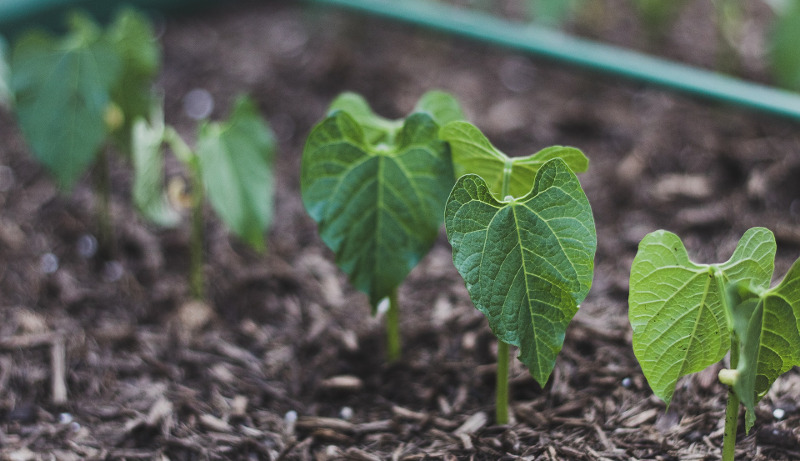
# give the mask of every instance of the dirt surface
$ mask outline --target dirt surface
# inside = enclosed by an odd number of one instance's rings
[[[715,378],[720,365],[681,381],[670,409],[653,396],[633,356],[627,314],[628,273],[640,238],[661,227],[680,234],[696,262],[727,260],[743,231],[755,225],[770,227],[778,238],[777,274],[782,276],[800,252],[800,131],[797,124],[674,94],[387,22],[285,2],[267,1],[163,21],[164,69],[158,83],[165,93],[167,120],[192,140],[196,124],[184,113],[184,96],[197,87],[209,91],[215,102],[212,118],[224,116],[236,93],[251,92],[278,135],[276,216],[266,256],[255,254],[227,233],[209,210],[207,224],[207,275],[211,306],[190,302],[185,277],[188,266],[188,223],[173,231],[154,228],[137,217],[129,200],[130,168],[121,160],[113,161],[116,257],[106,260],[92,254],[95,201],[88,178],[70,194],[59,194],[47,174],[31,160],[10,114],[0,113],[0,455],[5,459],[281,459],[670,460],[719,459],[726,392]],[[299,201],[299,164],[304,139],[333,97],[345,89],[360,92],[386,117],[404,116],[423,92],[438,87],[460,98],[470,119],[509,155],[525,155],[555,143],[579,147],[591,160],[590,171],[580,176],[596,216],[598,247],[593,288],[571,326],[551,380],[542,390],[518,363],[514,363],[511,392],[514,423],[497,427],[493,422],[495,342],[484,318],[471,304],[443,235],[400,290],[404,359],[393,365],[384,364],[381,321],[370,316],[366,296],[351,290]],[[800,374],[796,369],[779,379],[758,407],[758,422],[748,436],[740,429],[737,459],[800,460]],[[636,27],[618,30],[624,9],[584,32],[634,47],[640,40]],[[713,54],[699,45],[684,55],[679,32],[661,47],[667,56],[713,66]],[[748,73],[762,79],[764,70],[753,64]]]

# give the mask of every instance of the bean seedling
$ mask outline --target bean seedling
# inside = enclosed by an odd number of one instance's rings
[[[12,102],[20,127],[35,157],[55,177],[62,188],[70,190],[92,163],[96,163],[96,186],[101,196],[98,212],[100,241],[105,250],[109,250],[112,239],[109,205],[110,189],[105,148],[112,140],[126,152],[131,122],[137,117],[147,115],[152,99],[150,86],[160,66],[160,52],[151,26],[145,17],[131,10],[122,10],[113,23],[104,31],[87,16],[75,14],[70,17],[68,34],[60,38],[41,31],[29,31],[15,41],[11,54],[9,84]]]
[[[499,425],[508,423],[508,344],[520,348],[519,357],[537,382],[544,387],[549,378],[563,344],[567,327],[591,287],[596,243],[596,234],[591,208],[574,171],[584,171],[589,163],[578,149],[555,146],[526,157],[510,158],[492,146],[478,129],[466,122],[453,122],[443,127],[442,137],[450,143],[456,171],[463,175],[458,179],[447,201],[445,216],[447,235],[453,249],[454,265],[465,281],[467,289],[476,308],[486,315],[491,329],[498,339],[496,420]]]
[[[336,263],[348,276],[355,287],[368,295],[374,314],[381,300],[388,299],[389,303],[386,319],[387,341],[387,360],[393,361],[399,358],[401,351],[399,328],[397,289],[409,273],[430,249],[436,238],[441,224],[445,201],[455,180],[448,145],[438,137],[440,126],[448,121],[463,117],[456,99],[442,92],[430,92],[423,96],[412,113],[403,120],[389,120],[375,114],[363,98],[353,93],[344,93],[332,103],[327,117],[313,128],[304,147],[301,170],[301,189],[303,202],[309,214],[318,224],[321,238],[336,255]]]
[[[747,408],[746,431],[755,423],[754,407],[779,376],[800,363],[800,260],[796,261],[783,280],[773,288],[768,288],[773,274],[776,245],[772,232],[763,228],[752,228],[743,235],[730,259],[722,264],[696,264],[690,261],[686,249],[677,235],[661,230],[647,235],[641,242],[631,270],[629,304],[629,316],[633,332],[633,349],[654,394],[669,404],[679,377],[700,371],[721,360],[730,350],[730,369],[720,371],[720,381],[730,387],[726,413],[722,460],[733,461],[740,400]]]
[[[192,214],[190,286],[193,297],[200,299],[205,297],[202,271],[203,259],[203,207],[206,197],[217,214],[232,231],[257,251],[265,250],[264,233],[271,221],[273,204],[273,179],[272,164],[275,148],[275,141],[270,129],[260,116],[255,105],[249,98],[242,96],[237,99],[230,117],[226,122],[203,122],[200,127],[195,149],[190,148],[173,127],[164,124],[160,108],[155,110],[151,123],[140,117],[133,126],[133,157],[135,172],[133,196],[136,204],[145,216],[162,225],[175,225],[180,218],[166,200],[163,192],[163,144],[168,145],[177,159],[186,167],[189,177],[188,205]]]

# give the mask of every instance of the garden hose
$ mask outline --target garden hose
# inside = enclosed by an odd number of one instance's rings
[[[481,42],[499,45],[574,65],[656,85],[709,99],[716,100],[793,119],[800,120],[800,94],[735,78],[727,75],[657,58],[641,53],[574,37],[550,28],[524,23],[515,23],[488,15],[428,0],[306,0],[312,3],[341,7],[461,36]]]

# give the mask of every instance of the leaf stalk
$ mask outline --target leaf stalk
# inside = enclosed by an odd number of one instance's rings
[[[501,340],[498,340],[497,361],[496,392],[496,424],[501,425],[509,424],[509,345]]]
[[[389,307],[385,317],[386,339],[386,356],[389,363],[395,362],[401,358],[401,339],[399,325],[399,315],[398,290],[396,287],[391,293],[389,297]]]

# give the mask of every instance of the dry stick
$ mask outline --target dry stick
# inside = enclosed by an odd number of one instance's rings
[[[67,403],[66,368],[66,349],[63,334],[59,332],[50,332],[46,333],[31,334],[20,336],[15,336],[0,338],[0,349],[10,351],[47,346],[51,347],[52,393],[52,400],[54,404],[61,405]]]

